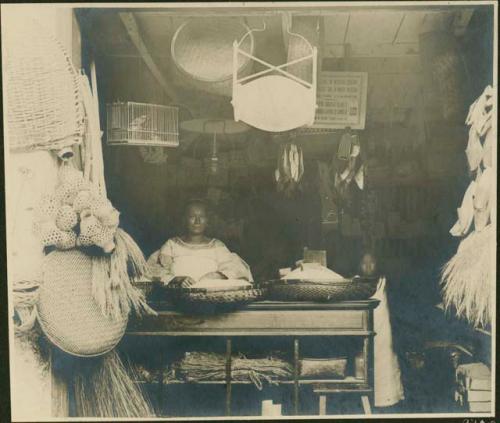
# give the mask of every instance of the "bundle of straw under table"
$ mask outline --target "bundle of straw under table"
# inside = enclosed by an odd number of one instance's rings
[[[291,365],[285,361],[274,357],[270,357],[259,359],[249,359],[241,355],[231,358],[231,380],[236,381],[252,381],[258,389],[262,389],[262,382],[266,381],[271,384],[276,384],[276,379],[285,379],[291,377],[293,371]],[[226,380],[226,357],[222,354],[199,352],[186,353],[188,354],[178,363],[178,370],[185,380],[192,382]]]

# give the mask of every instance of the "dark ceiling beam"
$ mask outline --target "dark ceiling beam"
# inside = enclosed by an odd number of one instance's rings
[[[313,7],[304,3],[304,7],[291,6],[287,6],[286,3],[275,3],[269,7],[253,7],[248,2],[246,6],[238,7],[215,6],[211,4],[201,7],[154,7],[147,8],[141,7],[134,8],[129,7],[117,8],[101,8],[99,9],[117,13],[154,13],[175,16],[195,17],[216,16],[253,16],[277,15],[284,12],[288,12],[294,15],[303,16],[315,15],[316,16],[328,16],[343,12],[354,12],[401,11],[407,12],[416,11],[458,11],[472,8],[467,3],[449,6],[444,4],[440,5],[425,4],[419,5],[417,1],[416,3],[409,5],[390,5],[376,6],[358,5],[342,6],[334,4],[326,6],[321,6],[317,5]],[[492,5],[487,5],[475,4],[473,8],[487,7]]]
[[[167,82],[159,68],[152,57],[142,37],[136,20],[133,13],[127,12],[119,13],[119,16],[125,27],[133,43],[136,47],[140,55],[155,78],[172,102],[177,103],[179,100],[177,93]]]

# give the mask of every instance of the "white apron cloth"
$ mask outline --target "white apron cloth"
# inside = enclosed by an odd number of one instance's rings
[[[391,406],[404,399],[404,394],[398,358],[393,349],[392,334],[386,290],[386,279],[384,277],[379,280],[377,291],[372,298],[380,301],[379,305],[374,311],[374,329],[376,333],[374,340],[374,351],[375,361],[374,365],[375,393],[375,407],[386,407]]]

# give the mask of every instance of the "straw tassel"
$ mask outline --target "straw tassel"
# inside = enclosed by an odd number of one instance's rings
[[[128,315],[132,309],[137,315],[156,314],[147,304],[141,291],[133,286],[132,282],[141,279],[146,273],[146,262],[140,249],[130,236],[123,229],[118,229],[115,235],[116,248],[110,256],[93,257],[93,275],[92,286],[94,298],[104,315],[118,319]]]

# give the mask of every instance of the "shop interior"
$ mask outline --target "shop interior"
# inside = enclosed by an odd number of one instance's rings
[[[360,274],[360,260],[369,252],[376,260],[378,272],[385,277],[387,317],[392,338],[390,355],[378,355],[377,342],[370,371],[375,370],[375,393],[369,405],[351,392],[339,393],[291,378],[274,384],[263,378],[230,384],[222,366],[216,382],[183,383],[170,365],[201,352],[218,356],[232,351],[233,359],[275,357],[292,364],[299,357],[314,360],[346,357],[365,348],[363,339],[334,336],[244,336],[251,328],[230,337],[168,337],[152,323],[135,330],[132,323],[115,350],[132,370],[156,417],[247,416],[276,415],[265,403],[280,404],[279,415],[339,415],[373,413],[456,413],[474,411],[471,396],[459,402],[456,373],[459,366],[475,364],[491,370],[491,320],[479,323],[447,303],[443,288],[443,268],[456,253],[464,237],[450,234],[470,181],[478,176],[468,160],[470,125],[466,123],[471,106],[494,81],[493,6],[473,4],[446,6],[421,5],[389,6],[325,5],[303,8],[286,5],[240,7],[229,5],[213,7],[74,8],[72,19],[73,64],[89,76],[98,107],[102,136],[102,160],[108,200],[119,212],[120,226],[137,244],[146,259],[163,247],[167,240],[182,234],[185,205],[191,199],[203,199],[208,215],[208,236],[218,239],[247,263],[256,284],[280,279],[281,269],[294,268],[308,251],[323,251],[324,266],[348,279]],[[283,74],[314,95],[312,107],[293,90],[237,97],[237,78],[267,72],[274,76]],[[397,392],[393,401],[377,401],[377,374],[384,371],[378,362],[397,360]],[[352,89],[354,99],[345,110],[329,97],[336,77],[341,91]],[[341,155],[347,147],[347,158],[356,149],[346,180],[341,176],[346,167]],[[164,298],[160,287],[149,305],[157,311]],[[355,358],[348,358],[346,374],[354,377],[357,371]],[[158,137],[141,134],[161,126],[169,129]],[[314,119],[299,126],[286,122],[306,118],[310,112]],[[265,302],[249,306],[266,313]],[[81,416],[77,400],[70,413]],[[84,151],[74,159],[84,161]]]

